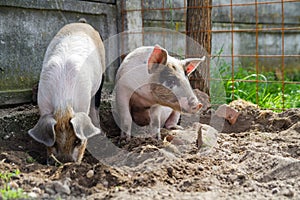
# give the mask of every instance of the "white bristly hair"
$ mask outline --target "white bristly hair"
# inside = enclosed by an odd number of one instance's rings
[[[70,106],[75,107],[75,109],[84,109],[78,102],[78,93],[83,84],[91,90],[91,85],[88,80],[84,80],[82,68],[88,64],[87,60],[90,55],[92,55],[95,50],[95,46],[91,38],[83,33],[80,34],[72,35],[65,37],[59,37],[48,47],[43,64],[43,67],[40,79],[38,100],[43,106],[41,114],[53,113],[56,110],[63,110]],[[89,110],[81,110],[85,112]]]

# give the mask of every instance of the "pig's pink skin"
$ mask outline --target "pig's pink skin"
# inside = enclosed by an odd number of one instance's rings
[[[131,136],[131,125],[133,119],[141,125],[145,125],[149,122],[150,127],[154,134],[156,134],[160,140],[160,128],[167,124],[167,128],[172,128],[176,127],[180,116],[180,112],[196,113],[202,106],[193,92],[185,73],[184,68],[191,63],[191,59],[185,60],[179,60],[168,55],[166,51],[157,45],[155,46],[137,48],[126,56],[117,73],[116,77],[115,102],[116,112],[118,116],[118,120],[119,125],[122,130],[121,134],[121,138],[129,140]],[[163,82],[165,73],[163,73],[166,68],[168,69],[168,73],[176,77],[178,84],[169,89],[161,85],[168,83]],[[157,59],[165,60],[167,63],[160,63],[159,67],[149,64],[152,56]],[[161,49],[165,52],[166,58],[162,59],[159,56],[152,55]],[[204,60],[197,59],[196,65]],[[191,73],[191,68],[189,68],[189,73]],[[152,73],[151,70],[157,70]]]
[[[180,112],[173,110],[172,111],[169,115],[166,121],[165,122],[165,128],[170,129],[182,129],[182,127],[178,125],[177,125],[179,121],[180,117]],[[163,108],[167,108],[169,107],[165,107]]]

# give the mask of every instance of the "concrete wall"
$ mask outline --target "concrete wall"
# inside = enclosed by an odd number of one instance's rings
[[[68,0],[21,0],[0,0],[0,105],[20,103],[31,101],[31,90],[34,84],[38,81],[44,55],[46,48],[50,41],[60,28],[69,23],[74,22],[83,17],[93,26],[99,31],[104,40],[110,36],[117,33],[116,10],[115,0],[103,0],[95,2]]]
[[[183,8],[187,5],[186,4],[185,0],[164,0],[164,4],[162,4],[162,0],[159,4],[157,1],[145,0],[143,2],[143,6],[145,10],[143,13],[143,21],[144,27],[162,27],[170,29],[177,31],[181,31],[184,32],[185,30],[185,18],[186,10]],[[166,10],[161,10],[163,8]],[[176,9],[171,9],[174,8]],[[180,8],[182,9],[177,9]]]
[[[104,40],[121,31],[140,29],[144,27],[162,27],[181,32],[185,31],[186,10],[181,8],[186,7],[186,0],[167,0],[161,1],[141,0],[86,0],[82,1],[74,0],[0,0],[0,106],[10,104],[27,102],[31,101],[31,88],[38,80],[44,54],[47,46],[52,38],[61,27],[70,22],[74,22],[83,17],[99,31]],[[256,54],[255,32],[235,32],[233,44],[230,32],[218,33],[212,33],[212,53],[216,53],[223,47],[223,55],[231,55],[231,47],[234,46],[234,54]],[[284,54],[300,55],[300,17],[299,13],[300,7],[300,2],[285,2],[284,7],[284,26],[299,29],[284,31]],[[185,47],[184,40],[172,36],[172,32],[159,36],[153,36],[150,31],[149,35],[128,34],[120,39],[126,52],[140,45],[151,45],[158,43],[174,49],[173,53],[180,53],[184,55]],[[282,45],[281,30],[273,31],[266,31],[258,32],[258,54],[263,55],[282,55]],[[266,28],[270,27],[281,28],[282,15],[281,10],[281,4],[262,4],[258,6],[259,28]],[[255,5],[247,6],[233,6],[234,30],[255,29]],[[214,7],[212,11],[213,30],[222,30],[226,31],[231,29],[230,10],[229,6]],[[281,57],[276,58],[259,58],[259,67],[264,70],[273,70],[281,67]],[[299,73],[300,57],[287,57],[284,59],[285,65],[285,70],[290,73]],[[253,66],[255,62],[254,58],[247,57],[235,58],[235,64],[242,66]],[[230,4],[230,0],[213,0],[213,5]],[[234,4],[253,3],[255,0],[235,0]],[[111,82],[115,71],[113,66],[108,73]],[[268,0],[257,0],[262,3]],[[131,13],[125,11],[137,10]],[[226,60],[231,63],[231,57]],[[170,40],[172,44],[165,42]],[[116,59],[115,65],[119,64]],[[162,10],[163,6],[166,10]]]
[[[144,11],[143,12],[143,27],[161,27],[170,30],[158,29],[148,29],[148,31],[145,31],[144,40],[144,45],[150,45],[159,44],[166,48],[169,52],[175,56],[181,57],[185,57],[186,51],[186,38],[185,34],[181,34],[181,32],[185,32],[185,17],[186,10],[184,9],[185,5],[185,2],[181,0],[165,0],[158,3],[155,1],[145,0],[143,4]],[[180,8],[182,9],[175,9]]]

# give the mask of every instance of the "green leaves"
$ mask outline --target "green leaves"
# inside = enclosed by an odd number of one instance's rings
[[[219,55],[215,57],[217,65],[219,66],[219,72],[221,75],[226,93],[226,99],[227,103],[237,99],[243,99],[249,101],[258,105],[262,108],[280,110],[287,108],[295,108],[300,107],[300,85],[292,81],[300,81],[300,80],[294,80],[294,78],[289,79],[288,75],[285,75],[285,80],[277,80],[276,77],[275,72],[264,72],[258,73],[255,66],[249,66],[245,67],[240,64],[237,66],[232,66],[223,59],[220,58],[220,54],[222,53],[222,49],[216,54]]]
[[[1,181],[0,182],[4,182],[3,186],[4,187],[0,188],[0,193],[3,200],[14,199],[21,199],[19,198],[25,199],[27,198],[27,194],[25,193],[24,192],[22,188],[12,188],[11,189],[10,184],[12,177],[15,177],[19,175],[20,173],[21,172],[17,169],[12,172],[0,172],[0,177]]]

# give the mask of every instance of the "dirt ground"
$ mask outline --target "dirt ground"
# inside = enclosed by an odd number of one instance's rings
[[[18,169],[21,173],[11,179],[9,184],[17,188],[22,188],[30,198],[43,199],[182,199],[300,199],[300,109],[293,109],[278,113],[261,110],[254,105],[243,101],[235,101],[230,106],[241,112],[236,124],[230,125],[226,120],[220,133],[210,126],[202,125],[203,145],[198,149],[196,140],[199,132],[199,123],[187,127],[183,130],[162,131],[163,141],[158,141],[150,137],[134,137],[129,143],[117,144],[119,131],[114,123],[108,102],[102,104],[101,111],[102,128],[107,135],[105,144],[100,141],[98,147],[90,152],[86,151],[82,164],[67,163],[61,166],[46,166],[46,148],[29,137],[27,131],[35,125],[39,117],[37,105],[23,105],[12,108],[0,109],[0,173],[7,173]],[[202,124],[208,123],[213,126],[223,121],[214,115],[212,110],[202,114],[199,120]],[[116,146],[108,152],[113,152],[110,158],[101,156],[107,142]],[[92,139],[89,143],[97,146],[97,139]],[[0,189],[5,184],[3,179],[0,179]]]

